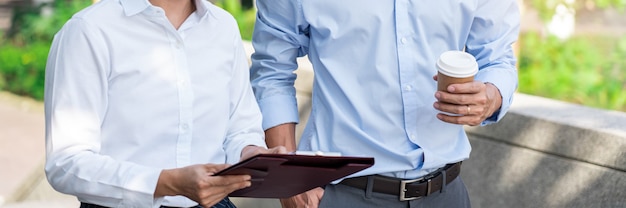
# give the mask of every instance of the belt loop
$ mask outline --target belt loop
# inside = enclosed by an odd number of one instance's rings
[[[366,188],[365,197],[369,199],[370,198],[372,198],[372,193],[374,185],[374,176],[370,175],[368,176],[367,177],[367,181]]]
[[[446,169],[444,169],[441,171],[442,177],[443,175],[442,179],[442,183],[440,193],[445,193],[445,191],[447,183],[447,178]]]

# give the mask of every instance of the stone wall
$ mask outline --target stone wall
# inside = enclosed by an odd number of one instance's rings
[[[626,113],[596,109],[529,95],[516,94],[511,110],[500,123],[483,127],[467,127],[473,149],[469,160],[464,163],[462,175],[468,187],[473,207],[626,207]]]

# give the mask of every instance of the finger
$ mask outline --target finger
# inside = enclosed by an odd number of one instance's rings
[[[240,160],[244,160],[252,157],[256,155],[268,152],[268,150],[264,147],[262,147],[251,145],[244,147],[243,151],[242,149]]]
[[[252,184],[250,180],[246,180],[242,181],[231,181],[226,184],[222,185],[221,187],[217,187],[217,188],[221,188],[224,192],[229,193],[230,193],[234,191],[248,187],[250,187]]]
[[[320,202],[322,198],[324,193],[324,189],[318,187],[312,190],[312,195],[315,195],[312,197],[310,197],[310,203],[312,207],[318,207]]]
[[[469,115],[473,112],[471,112],[471,107],[467,107],[470,105],[459,105],[441,102],[435,102],[433,105],[434,108],[442,112],[459,115]]]
[[[481,124],[482,120],[479,116],[452,116],[441,113],[437,114],[437,118],[445,122],[454,124],[465,125],[476,126]]]
[[[319,187],[315,189],[315,192],[317,196],[317,198],[321,200],[323,196],[324,192],[324,189]]]
[[[287,154],[288,152],[286,148],[287,147],[282,146],[278,146],[270,149],[269,150],[270,153],[279,154]]]
[[[214,182],[213,184],[220,186],[228,186],[232,184],[236,184],[241,183],[250,182],[251,178],[251,176],[249,175],[228,175],[224,176],[212,176],[211,178]]]
[[[227,164],[204,164],[203,167],[204,167],[206,172],[213,173],[215,173],[220,171],[224,169],[229,167],[231,165]],[[214,174],[209,174],[212,175]]]
[[[479,81],[473,81],[473,82],[454,84],[449,85],[447,89],[449,93],[457,93],[461,94],[462,93],[469,94],[478,93],[482,91],[485,87],[485,84]]]
[[[283,199],[280,200],[283,207],[284,208],[294,208],[307,207],[307,198],[306,191],[305,193],[299,194],[295,196],[289,198]]]
[[[446,103],[460,105],[465,105],[474,104],[478,102],[477,100],[483,99],[479,95],[481,94],[461,93],[450,93],[441,91],[437,91],[435,94],[436,99],[441,102]]]

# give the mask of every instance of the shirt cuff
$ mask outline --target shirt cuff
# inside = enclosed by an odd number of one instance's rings
[[[517,87],[517,71],[513,70],[505,70],[498,68],[490,68],[488,69],[484,69],[485,71],[489,71],[489,73],[479,73],[476,79],[484,82],[488,82],[494,85],[499,91],[501,95],[502,99],[502,103],[499,109],[493,113],[494,114],[481,123],[482,126],[494,123],[500,121],[508,111],[512,103],[513,99],[513,95]]]
[[[263,122],[262,126],[264,130],[274,127],[281,124],[290,123],[298,123],[299,119],[296,97],[292,95],[277,95],[269,97],[259,100],[259,104],[263,117]]]
[[[153,207],[156,205],[153,203],[160,203],[162,200],[155,200],[154,195],[156,188],[157,183],[161,172],[161,169],[149,167],[141,167],[137,166],[137,167],[131,169],[128,173],[130,176],[126,178],[125,185],[126,183],[127,188],[123,196],[122,206],[127,207]]]

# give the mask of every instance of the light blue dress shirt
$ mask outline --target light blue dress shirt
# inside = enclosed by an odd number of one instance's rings
[[[312,112],[297,149],[340,152],[345,156],[362,156],[375,157],[375,165],[352,176],[378,174],[403,178],[417,178],[443,165],[467,159],[472,149],[462,126],[443,122],[436,118],[437,110],[432,106],[435,101],[436,83],[432,78],[436,73],[435,63],[440,54],[449,50],[464,50],[476,57],[480,70],[476,76],[477,80],[493,83],[500,90],[503,100],[501,108],[495,115],[485,121],[482,125],[498,121],[503,117],[510,105],[517,86],[516,60],[511,45],[517,40],[520,20],[518,8],[515,0],[458,0],[454,1],[382,0],[257,0],[258,16],[253,38],[255,52],[252,57],[251,79],[254,91],[264,117],[263,125],[265,129],[281,124],[298,121],[297,107],[294,84],[297,57],[307,55],[313,66],[315,75],[312,98]]]

